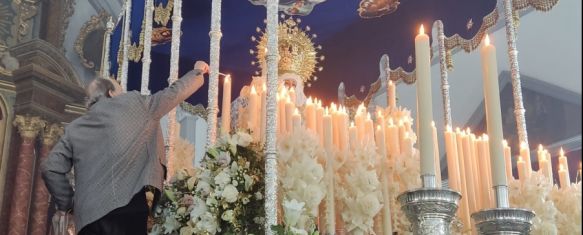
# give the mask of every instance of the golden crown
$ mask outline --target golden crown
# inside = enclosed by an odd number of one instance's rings
[[[307,25],[304,30],[299,27],[300,19],[287,18],[282,15],[282,22],[279,23],[278,34],[279,56],[280,59],[278,63],[279,75],[287,73],[291,73],[299,75],[308,86],[311,86],[310,81],[317,81],[317,77],[311,77],[316,70],[322,71],[323,67],[317,67],[317,63],[324,60],[324,56],[317,57],[317,50],[321,50],[321,46],[315,46],[311,38],[317,38],[315,34],[309,35],[310,28]],[[258,27],[257,32],[261,34],[259,40],[254,36],[250,39],[257,43],[256,50],[250,50],[250,53],[256,55],[257,61],[253,61],[252,65],[258,64],[260,68],[267,65],[265,60],[267,49],[267,34]]]

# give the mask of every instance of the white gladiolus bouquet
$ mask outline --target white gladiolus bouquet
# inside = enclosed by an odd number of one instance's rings
[[[559,189],[557,186],[554,186],[550,194],[551,199],[555,204],[556,208],[558,209],[558,213],[556,215],[556,222],[558,230],[558,234],[581,234],[582,232],[581,222],[582,218],[582,186],[581,182],[575,183],[577,184],[572,184],[568,187]]]

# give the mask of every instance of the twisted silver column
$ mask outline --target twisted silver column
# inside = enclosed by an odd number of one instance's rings
[[[124,21],[123,30],[123,38],[121,47],[122,47],[123,56],[122,61],[121,68],[117,68],[121,71],[121,77],[120,79],[123,90],[126,91],[127,89],[128,70],[129,64],[129,60],[128,55],[129,47],[131,43],[131,32],[130,28],[132,3],[132,0],[126,0],[125,3]]]
[[[106,26],[106,31],[104,37],[103,55],[102,58],[101,69],[100,76],[103,78],[109,78],[110,76],[110,60],[109,62],[110,48],[111,36],[114,26],[114,24],[111,15],[108,19]]]
[[[220,53],[220,41],[222,36],[221,27],[221,0],[212,0],[211,11],[211,29],[209,34],[211,40],[210,44],[209,79],[207,117],[207,148],[211,147],[215,144],[217,135],[217,126],[218,104],[219,75]],[[226,119],[231,117],[222,117]]]
[[[154,7],[153,0],[146,0],[145,7],[144,5],[145,17],[144,22],[145,26],[144,31],[144,46],[142,58],[141,88],[140,91],[143,95],[150,95],[149,84],[149,79],[151,59],[152,33],[152,29],[153,13]]]
[[[266,123],[266,141],[265,152],[266,156],[265,169],[265,211],[266,215],[265,230],[265,235],[272,235],[271,225],[277,225],[277,194],[278,188],[276,138],[277,117],[276,100],[278,81],[278,62],[279,58],[278,43],[278,6],[279,0],[267,0],[267,23],[266,27],[267,39],[267,56],[266,54],[267,72]]]
[[[442,95],[442,99],[444,111],[444,121],[445,125],[452,126],[451,110],[449,90],[447,59],[445,41],[444,27],[441,20],[437,20],[434,24],[437,29],[437,35],[438,51],[440,67],[441,85]]]

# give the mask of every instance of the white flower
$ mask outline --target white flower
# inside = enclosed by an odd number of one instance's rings
[[[179,169],[181,170],[176,171],[176,175],[175,175],[177,180],[183,180],[188,176],[188,172],[184,169]]]
[[[165,218],[165,221],[163,225],[164,230],[164,234],[169,234],[171,233],[180,227],[180,223],[172,216],[169,216]]]
[[[231,162],[231,157],[229,152],[227,151],[223,151],[225,152],[220,152],[218,158],[217,157],[217,162],[218,162],[220,166],[228,166]]]
[[[231,185],[227,185],[223,191],[221,196],[227,201],[227,202],[232,203],[236,201],[239,193],[235,186]]]
[[[240,146],[245,147],[249,146],[250,144],[253,140],[252,136],[246,133],[242,132],[238,132],[233,136],[235,140],[236,139],[235,143]]]
[[[197,179],[194,177],[192,177],[188,179],[187,182],[187,187],[190,191],[191,190],[193,189]]]
[[[221,171],[218,175],[214,177],[214,180],[217,185],[222,186],[229,184],[231,181],[231,176],[225,171]]]
[[[200,195],[206,196],[210,193],[211,187],[209,183],[205,181],[200,181],[196,187],[196,192],[200,192],[202,194]]]
[[[195,229],[192,227],[188,225],[183,227],[180,230],[180,235],[190,235],[195,234]]]
[[[245,198],[242,198],[242,203],[245,205],[249,203],[250,201],[247,197],[243,197]]]
[[[236,174],[238,172],[239,168],[239,166],[237,162],[233,161],[231,164],[231,168],[230,169],[233,174]]]
[[[207,232],[211,234],[215,234],[216,233],[218,228],[218,224],[215,218],[210,212],[206,212],[203,216],[202,214],[201,221],[198,223],[196,223],[196,227],[198,230]]]
[[[177,214],[180,215],[184,215],[186,212],[186,208],[184,207],[180,207],[179,209],[178,207]]]
[[[370,216],[371,218],[380,211],[381,207],[381,205],[377,196],[373,194],[369,193],[370,194],[362,195],[363,196],[357,198],[356,200],[356,204],[358,208],[363,215]]]
[[[263,198],[263,196],[261,192],[256,192],[255,194],[255,198],[258,200],[262,200]]]
[[[244,184],[245,191],[247,191],[251,190],[252,185],[253,187],[254,182],[253,178],[250,176],[246,174],[243,175],[245,182],[245,186]]]
[[[233,221],[234,217],[234,211],[232,210],[228,210],[224,212],[221,217],[222,220],[229,222]]]
[[[190,213],[190,217],[193,222],[194,222],[205,213],[206,213],[208,209],[206,203],[201,198],[195,197],[194,202],[192,206],[192,209]]]
[[[292,227],[296,225],[301,215],[304,210],[304,204],[303,202],[299,202],[294,199],[290,200],[292,201],[286,200],[284,200],[283,204],[284,214],[284,218],[286,225],[291,226],[293,226]]]
[[[237,184],[239,184],[237,180],[234,180],[230,183],[235,186],[235,187],[239,185]]]
[[[308,235],[307,231],[302,229],[299,229],[294,227],[290,227],[290,232],[294,235]]]

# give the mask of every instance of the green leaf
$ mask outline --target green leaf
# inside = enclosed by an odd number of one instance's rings
[[[165,194],[168,199],[173,202],[177,201],[176,200],[174,193],[170,190],[165,190]]]
[[[272,225],[271,227],[272,231],[276,233],[278,235],[285,235],[285,229],[283,225]]]
[[[213,159],[216,159],[217,158],[219,154],[217,150],[214,148],[212,148],[207,151],[207,155]]]

